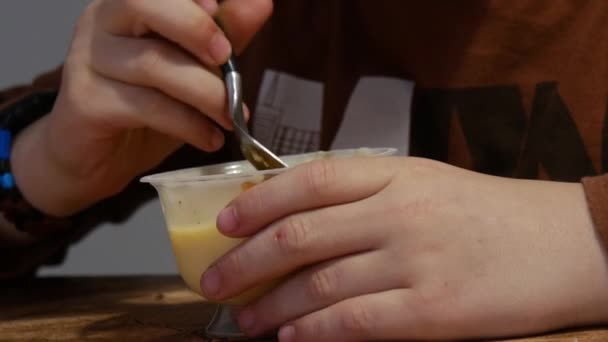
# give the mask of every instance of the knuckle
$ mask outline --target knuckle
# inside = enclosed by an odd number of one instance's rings
[[[118,5],[122,5],[122,10],[127,12],[126,13],[134,14],[139,13],[140,13],[142,8],[145,4],[146,0],[113,0],[114,3]]]
[[[336,177],[336,170],[334,165],[331,161],[323,159],[309,163],[306,172],[306,183],[305,185],[314,196],[321,196],[327,194]]]
[[[415,326],[423,327],[436,326],[439,321],[449,317],[454,312],[459,310],[453,310],[450,308],[458,306],[456,301],[449,302],[454,299],[442,294],[416,293],[415,297],[402,298],[400,304],[404,311],[412,313],[408,318]],[[446,303],[451,303],[449,308],[451,309],[446,310]]]
[[[140,111],[142,115],[159,115],[163,113],[166,107],[167,100],[164,94],[158,91],[151,91],[147,96],[143,96],[138,99],[134,99],[135,103],[135,107]]]
[[[152,44],[145,49],[141,49],[137,57],[131,66],[134,70],[137,78],[144,80],[148,80],[160,70],[163,66],[164,62],[170,59],[173,52],[170,47],[168,47],[163,44]]]
[[[238,251],[236,251],[231,253],[217,263],[217,268],[221,274],[226,276],[243,274],[243,270],[244,270],[242,261],[243,261],[242,254]]]
[[[102,21],[108,23],[119,13],[124,16],[128,18],[136,18],[141,15],[143,6],[146,6],[145,0],[99,0],[93,3],[93,6],[98,5],[100,12],[100,17]]]
[[[250,216],[255,216],[257,213],[264,212],[265,204],[265,197],[262,193],[258,188],[254,186],[253,188],[249,189],[239,196],[232,204],[238,214],[240,220],[243,220],[243,222],[247,222]]]
[[[303,341],[317,341],[322,340],[324,333],[327,329],[326,322],[320,319],[316,318],[311,318],[301,324],[296,324],[296,330],[299,336],[301,335]]]
[[[97,13],[99,9],[102,4],[100,0],[97,0],[90,3],[85,7],[76,23],[74,31],[78,33],[92,21],[94,21],[97,17]]]
[[[398,209],[402,218],[410,221],[414,218],[419,217],[427,217],[434,214],[436,211],[436,207],[437,205],[435,200],[428,198],[419,198],[407,202],[400,206]]]
[[[318,302],[333,298],[337,292],[338,286],[338,278],[336,272],[330,268],[320,270],[312,273],[307,287],[308,296],[313,300]]]
[[[310,223],[301,215],[292,215],[282,221],[275,235],[275,242],[280,252],[285,255],[290,255],[303,253],[310,246],[312,238],[312,231]]]
[[[341,327],[345,332],[355,335],[364,335],[369,332],[373,329],[373,318],[369,311],[365,306],[358,304],[351,304],[344,310],[339,314]]]
[[[274,2],[269,0],[268,0],[264,2],[265,7],[260,11],[263,13],[264,13],[264,17],[266,18],[271,16],[274,11]]]
[[[193,30],[191,32],[196,33],[199,40],[205,42],[209,42],[215,34],[220,31],[217,25],[213,24],[215,23],[206,16],[197,16],[192,23]]]

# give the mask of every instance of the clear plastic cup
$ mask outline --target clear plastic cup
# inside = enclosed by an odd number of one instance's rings
[[[220,234],[215,225],[217,215],[228,203],[248,188],[286,170],[280,169],[261,171],[255,170],[252,165],[245,161],[240,161],[162,173],[144,177],[141,181],[153,185],[158,193],[179,271],[184,281],[189,288],[204,298],[200,288],[200,278],[202,273],[218,258],[242,242],[243,239],[230,238]],[[269,282],[236,297],[220,303],[215,316],[207,327],[206,332],[208,337],[215,338],[240,339],[245,337],[239,328],[235,318],[240,306],[257,298],[270,289],[274,284]],[[395,154],[396,150],[392,148],[362,148],[354,149],[317,152],[281,157],[291,167],[321,158],[341,158],[359,156],[386,156]]]

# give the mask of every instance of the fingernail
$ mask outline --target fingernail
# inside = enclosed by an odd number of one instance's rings
[[[231,53],[231,47],[230,43],[223,33],[224,32],[219,31],[214,34],[209,43],[208,50],[211,57],[217,65],[224,63],[229,57]]]
[[[255,315],[252,309],[246,308],[240,312],[239,317],[239,324],[242,329],[247,332],[252,332],[253,329],[255,324]]]
[[[287,325],[281,328],[278,333],[278,338],[280,342],[291,342],[295,340],[295,328],[292,326]]]
[[[219,214],[217,220],[217,227],[220,232],[225,233],[231,233],[237,230],[239,225],[238,218],[236,211],[232,205],[223,209]]]
[[[198,0],[199,5],[210,15],[212,16],[217,12],[218,8],[218,4],[216,0]]]
[[[211,266],[205,273],[202,278],[201,285],[204,294],[207,295],[213,296],[219,293],[221,282],[220,276],[219,272],[215,266]]]

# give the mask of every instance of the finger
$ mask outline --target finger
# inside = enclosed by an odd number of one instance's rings
[[[231,54],[231,45],[212,17],[199,5],[191,0],[176,0],[172,1],[160,0],[108,0],[101,3],[99,10],[99,21],[103,29],[110,34],[131,37],[139,37],[149,32],[153,32],[179,45],[208,65],[219,65],[225,62]]]
[[[253,336],[275,329],[281,324],[332,305],[348,298],[399,288],[403,286],[400,273],[401,269],[397,267],[386,267],[391,264],[386,255],[380,251],[372,251],[348,256],[321,264],[305,270],[291,278],[251,305],[243,309],[239,316],[239,322],[243,330]]]
[[[205,10],[210,16],[214,16],[219,8],[217,1],[218,0],[195,0],[195,2]]]
[[[218,15],[226,35],[228,36],[236,51],[240,53],[247,45],[250,41],[272,14],[273,8],[273,4],[272,0],[225,0],[221,5]]]
[[[342,256],[373,249],[382,243],[382,234],[378,234],[379,227],[377,222],[361,219],[369,209],[369,205],[363,201],[354,203],[295,214],[279,221],[251,238],[216,261],[204,274],[201,282],[202,290],[208,298],[221,300],[241,293],[246,290],[263,282],[276,279],[307,265]]]
[[[153,89],[133,86],[99,76],[95,81],[98,85],[97,98],[104,103],[90,104],[100,109],[98,120],[102,120],[106,124],[125,129],[146,127],[190,144],[202,150],[211,152],[220,148],[224,142],[224,135],[211,121],[196,110],[165,95]]]
[[[429,335],[433,334],[423,318],[423,304],[418,296],[410,290],[401,289],[366,295],[349,299],[303,317],[287,324],[279,330],[278,337],[280,342],[316,341],[321,342],[346,341],[397,340],[419,340],[425,337],[422,333],[426,329]]]
[[[270,179],[254,187],[238,196],[231,204],[220,212],[217,219],[217,227],[224,234],[237,237],[247,236],[264,227],[276,220],[296,212],[343,203],[353,202],[373,195],[388,185],[395,172],[394,158],[364,157],[362,158],[323,159],[302,165]],[[372,163],[369,158],[374,158]]]
[[[218,76],[204,68],[188,54],[173,44],[165,41],[148,39],[134,39],[103,34],[96,37],[94,43],[91,63],[93,68],[104,76],[134,85],[152,87],[172,97],[197,109],[228,130],[233,127],[227,111],[225,87],[222,80]]]

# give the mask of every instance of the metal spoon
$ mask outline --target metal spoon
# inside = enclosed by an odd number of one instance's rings
[[[236,59],[233,55],[226,64],[220,66],[224,76],[228,97],[229,110],[235,126],[235,132],[240,145],[241,152],[244,156],[256,169],[262,170],[288,167],[283,161],[250,135],[243,111],[242,80],[236,64]]]

